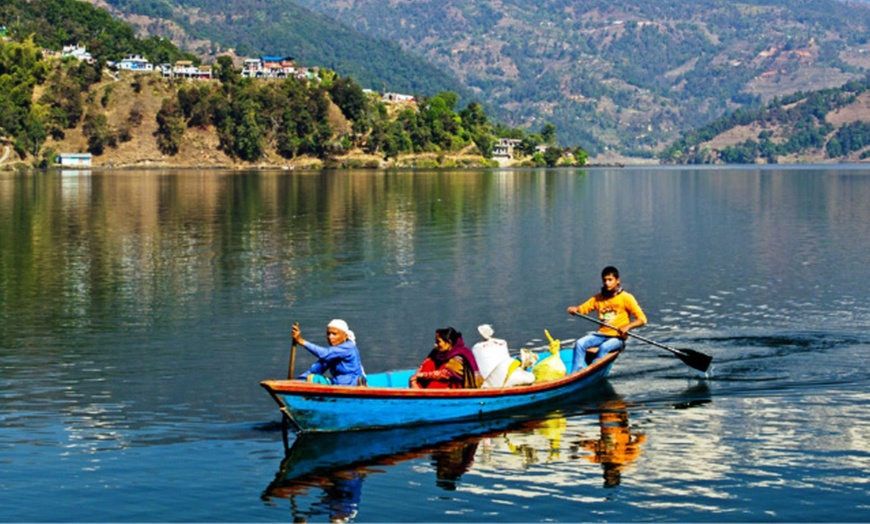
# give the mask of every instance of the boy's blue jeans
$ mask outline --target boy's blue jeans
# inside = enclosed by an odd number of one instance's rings
[[[571,373],[576,372],[586,367],[585,358],[587,349],[598,346],[598,351],[593,362],[602,358],[607,354],[612,351],[623,348],[625,344],[624,340],[615,336],[606,336],[599,333],[591,333],[575,341],[574,348]]]

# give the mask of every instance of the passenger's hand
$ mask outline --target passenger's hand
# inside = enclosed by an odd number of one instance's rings
[[[571,306],[567,308],[567,311],[570,315],[574,315],[578,313],[578,308],[575,306]]]
[[[421,387],[418,382],[417,379],[417,375],[415,374],[410,377],[409,382],[409,386],[413,389],[420,389]]]
[[[304,340],[302,339],[301,332],[298,322],[293,324],[291,331],[291,336],[294,341],[298,344],[303,344]]]

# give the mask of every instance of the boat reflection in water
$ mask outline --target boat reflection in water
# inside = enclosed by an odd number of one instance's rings
[[[437,488],[449,491],[455,490],[463,475],[472,469],[496,474],[524,469],[533,464],[550,464],[564,468],[569,461],[583,460],[602,465],[605,488],[618,485],[626,468],[641,455],[646,436],[631,430],[628,405],[605,382],[598,390],[599,401],[538,413],[522,419],[502,419],[375,431],[300,435],[290,446],[275,478],[262,494],[263,500],[273,504],[278,499],[288,499],[296,521],[327,517],[334,521],[353,519],[359,507],[363,482],[370,475],[387,472],[390,466],[414,459],[427,458],[431,460]],[[589,426],[591,416],[597,417],[597,435],[591,438],[589,431],[578,430],[577,424]]]
[[[470,422],[372,431],[312,434],[301,434],[291,445],[274,480],[262,494],[262,500],[289,499],[295,522],[327,515],[331,521],[347,520],[354,517],[359,506],[363,479],[372,474],[386,472],[378,466],[389,466],[428,456],[434,467],[437,487],[450,491],[455,490],[460,477],[472,466],[482,440],[504,435],[509,431],[524,431],[546,421],[496,419],[483,422]]]

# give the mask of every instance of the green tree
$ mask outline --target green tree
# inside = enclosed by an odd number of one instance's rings
[[[235,67],[231,56],[226,55],[222,55],[218,57],[215,68],[215,72],[218,80],[223,84],[230,86],[234,85],[241,80],[240,72]]]
[[[174,155],[178,153],[185,128],[183,113],[176,100],[170,98],[163,101],[161,108],[156,115],[156,119],[158,124],[157,137],[157,142],[158,148],[163,154]]]
[[[33,107],[25,117],[22,123],[22,129],[19,138],[23,144],[24,149],[31,155],[37,156],[48,135],[40,117],[38,107]]]
[[[41,103],[47,105],[46,126],[50,134],[56,138],[63,138],[64,130],[76,127],[84,114],[84,103],[81,84],[70,73],[69,64],[64,64],[53,71],[48,80],[46,89],[41,99]]]
[[[548,167],[554,167],[558,164],[561,159],[562,155],[562,149],[556,146],[548,146],[543,155],[543,159],[545,163]]]
[[[518,149],[524,156],[529,156],[534,155],[539,145],[542,145],[543,141],[541,135],[535,134],[529,134],[522,139],[519,144]]]
[[[541,138],[543,143],[549,145],[554,145],[556,142],[556,127],[550,123],[546,123],[543,128],[541,134]]]
[[[88,151],[95,155],[102,155],[107,147],[112,147],[116,146],[116,138],[109,125],[106,115],[102,113],[88,113],[85,118],[82,129],[83,134],[88,138]]]
[[[485,131],[481,131],[473,134],[473,140],[479,152],[484,158],[489,159],[493,158],[493,148],[496,143],[496,139],[492,134]]]
[[[250,102],[245,105],[241,119],[235,128],[235,136],[234,151],[239,158],[247,161],[251,161],[255,160],[261,156],[263,152],[263,134],[257,118],[257,108]]]
[[[585,166],[588,161],[588,152],[581,147],[575,147],[572,152],[574,159],[575,165],[580,166]]]
[[[487,115],[482,105],[476,102],[470,102],[466,108],[459,113],[462,121],[462,125],[467,129],[475,129],[487,126]]]
[[[47,136],[45,127],[42,122],[48,112],[48,107],[32,104],[34,87],[45,80],[46,72],[45,64],[41,60],[41,51],[29,37],[21,43],[0,41],[0,137],[7,136],[13,138],[13,145],[20,156],[37,155]]]
[[[436,97],[443,101],[447,109],[451,111],[455,110],[459,97],[457,93],[450,91],[441,92],[436,95]]]
[[[337,78],[328,90],[333,102],[338,106],[346,118],[352,121],[357,128],[357,123],[362,124],[363,128],[354,130],[360,132],[366,132],[364,118],[368,108],[367,99],[361,87],[349,78]]]

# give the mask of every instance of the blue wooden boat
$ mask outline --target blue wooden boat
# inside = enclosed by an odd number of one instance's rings
[[[523,409],[573,396],[606,377],[621,351],[613,352],[579,372],[558,379],[517,387],[479,389],[429,390],[408,388],[409,380],[415,369],[372,374],[368,376],[368,387],[320,385],[297,380],[269,380],[260,382],[277,403],[285,421],[298,433],[357,431],[480,419],[517,412]],[[570,370],[573,350],[560,350],[560,357]]]

